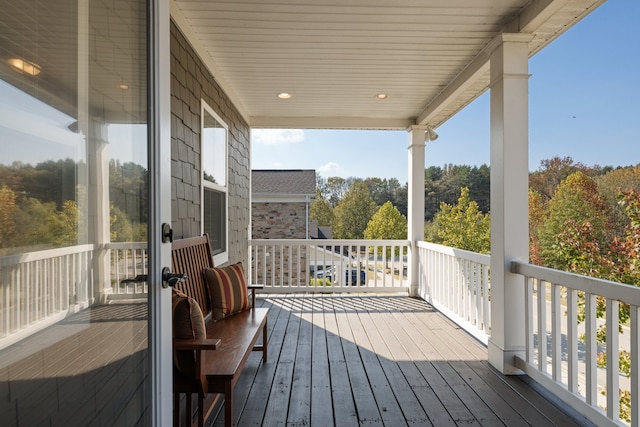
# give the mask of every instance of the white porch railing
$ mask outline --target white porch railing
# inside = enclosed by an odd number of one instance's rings
[[[123,280],[134,278],[139,275],[148,275],[148,244],[145,242],[127,242],[125,243],[109,243],[105,246],[110,250],[110,270],[112,294],[108,297],[114,299],[147,298],[148,286],[147,282],[135,282],[123,283]]]
[[[126,278],[132,278],[139,274],[147,274],[147,243],[110,243],[103,246],[99,252],[96,245],[81,245],[0,257],[0,350],[61,320],[70,313],[76,312],[93,304],[99,293],[105,293],[104,297],[111,300],[122,299],[146,298],[147,283],[131,283],[124,286],[120,282]],[[105,290],[97,288],[94,274],[98,253],[104,253],[105,248],[110,256],[108,270],[110,277],[110,288]]]
[[[419,254],[419,295],[436,308],[486,345],[491,331],[490,321],[491,317],[490,308],[490,277],[489,272],[490,256],[449,247],[422,241],[417,243]]]
[[[407,258],[409,242],[405,240],[355,240],[257,239],[249,240],[251,260],[248,273],[252,283],[264,284],[264,291],[269,293],[298,292],[408,292],[407,269]]]
[[[90,305],[94,299],[92,269],[94,245],[80,245],[72,247],[54,249],[9,256],[0,257],[0,349],[12,344],[64,318],[69,311],[74,312]]]
[[[525,276],[525,295],[526,353],[524,358],[518,358],[515,364],[527,374],[598,425],[626,425],[620,419],[620,396],[626,396],[631,406],[631,426],[638,426],[640,422],[640,331],[639,327],[640,301],[640,288],[517,262],[513,262],[512,272]],[[619,372],[619,356],[624,352],[628,352],[632,376],[628,378]],[[621,325],[619,321],[619,309],[623,304],[630,307],[630,318],[628,324]],[[597,346],[596,335],[606,329],[606,344],[602,347]],[[597,359],[606,357],[606,369],[597,368]],[[605,309],[606,315],[602,318],[597,317],[596,312]]]

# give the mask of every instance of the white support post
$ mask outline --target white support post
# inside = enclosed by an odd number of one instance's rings
[[[487,48],[490,58],[491,182],[491,300],[492,328],[489,343],[489,362],[504,374],[518,374],[522,372],[515,367],[515,355],[523,356],[525,351],[525,288],[524,277],[510,273],[510,262],[515,261],[528,262],[528,80],[528,46],[531,36],[527,34],[500,34]]]
[[[410,241],[409,252],[408,279],[410,296],[418,296],[419,292],[419,256],[417,248],[417,242],[424,239],[424,211],[425,205],[424,198],[425,176],[425,126],[411,126],[409,134],[408,161],[408,206],[407,210],[408,218],[408,240]]]

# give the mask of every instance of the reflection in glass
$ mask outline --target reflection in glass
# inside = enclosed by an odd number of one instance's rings
[[[65,0],[4,0],[0,26],[5,37],[0,45],[0,262],[0,412],[3,425],[148,425],[147,284],[122,282],[127,278],[146,273],[148,206],[146,71],[146,1],[114,2]]]
[[[203,100],[202,111],[202,132],[201,136],[202,152],[202,171],[203,205],[202,209],[203,225],[203,232],[209,235],[215,260],[218,264],[226,262],[227,248],[227,162],[227,127]]]

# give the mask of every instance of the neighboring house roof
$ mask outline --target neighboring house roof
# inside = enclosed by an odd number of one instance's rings
[[[314,199],[316,192],[316,177],[315,170],[252,170],[252,195],[265,197],[274,196],[278,197],[295,196],[308,196]]]

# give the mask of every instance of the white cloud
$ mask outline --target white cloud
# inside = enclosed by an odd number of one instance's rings
[[[272,145],[286,144],[302,142],[305,138],[304,131],[299,129],[254,129],[252,132],[252,141],[258,144]]]
[[[316,172],[322,175],[323,176],[336,176],[341,170],[341,168],[339,164],[335,162],[329,162],[324,165],[316,169]]]

